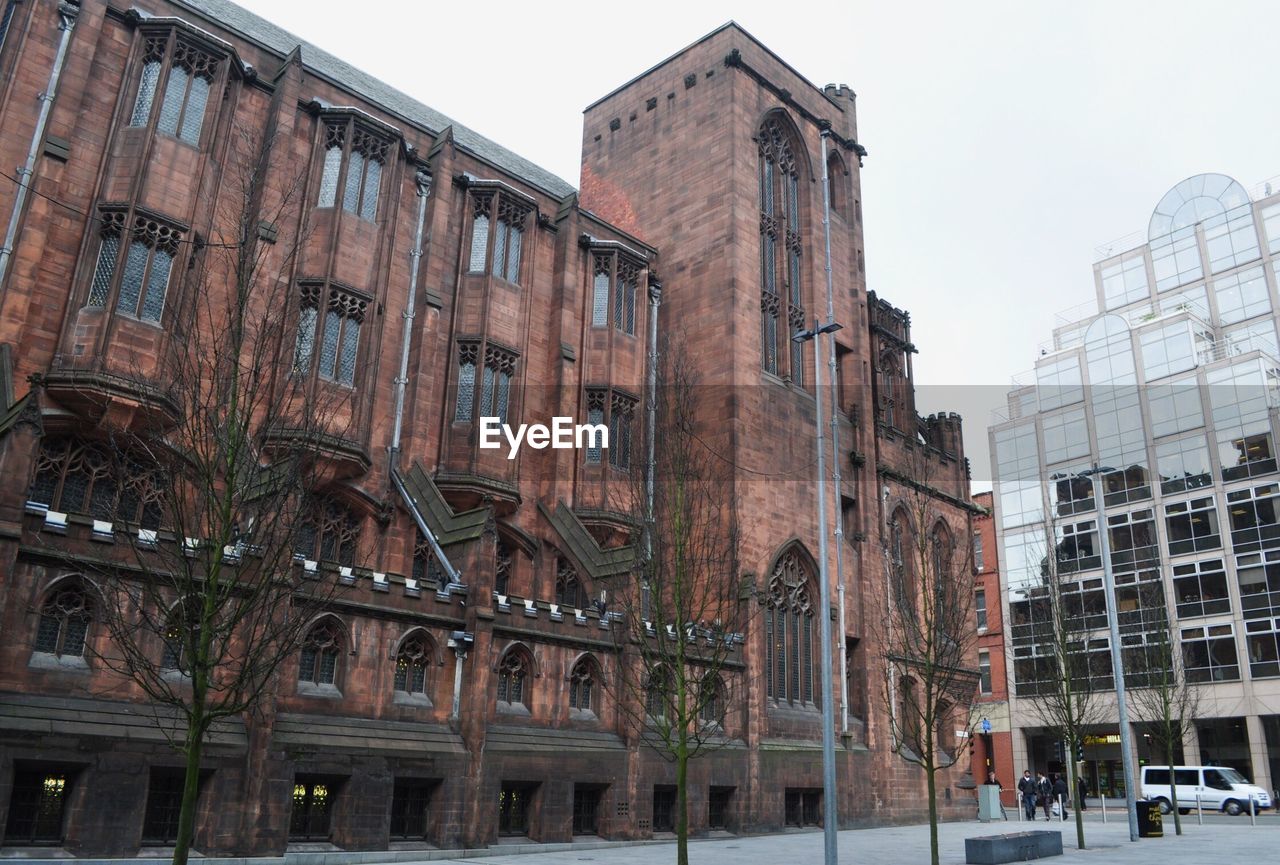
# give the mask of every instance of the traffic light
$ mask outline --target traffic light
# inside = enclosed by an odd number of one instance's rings
[[[1084,762],[1084,747],[1083,742],[1078,742],[1076,746],[1076,754],[1075,756],[1076,762]]]

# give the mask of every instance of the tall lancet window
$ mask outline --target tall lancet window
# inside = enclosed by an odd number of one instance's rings
[[[804,377],[804,344],[791,341],[792,334],[805,328],[806,320],[802,297],[801,262],[802,251],[799,198],[799,178],[792,137],[777,117],[770,117],[762,126],[758,136],[760,160],[761,310],[762,367],[766,371],[802,385]]]

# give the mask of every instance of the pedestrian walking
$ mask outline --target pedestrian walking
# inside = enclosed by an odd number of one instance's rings
[[[1046,821],[1052,820],[1052,816],[1051,812],[1053,793],[1053,785],[1043,773],[1039,773],[1036,781],[1038,797],[1043,809]]]
[[[1034,820],[1036,815],[1037,793],[1038,788],[1036,780],[1028,768],[1017,784],[1017,789],[1022,798],[1022,804],[1025,816],[1029,820]]]
[[[1053,796],[1055,801],[1059,802],[1062,810],[1062,819],[1067,819],[1070,817],[1068,809],[1070,798],[1069,789],[1065,778],[1060,774],[1056,776],[1053,785]]]

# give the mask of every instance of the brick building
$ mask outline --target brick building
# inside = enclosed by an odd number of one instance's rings
[[[1002,799],[1006,805],[1016,805],[1016,791],[1013,786],[1022,773],[1014,764],[1009,713],[1004,631],[1001,605],[997,602],[1000,590],[1000,564],[993,513],[993,492],[984,492],[973,496],[974,502],[986,512],[973,519],[974,608],[979,637],[977,642],[979,679],[979,694],[973,710],[977,719],[971,772],[976,782],[983,783],[989,772],[995,771],[998,779],[1005,788]]]
[[[628,575],[636,558],[632,518],[609,509],[623,467],[590,451],[522,450],[516,459],[477,447],[477,416],[490,411],[531,423],[561,415],[625,426],[640,422],[650,304],[660,304],[659,327],[682,335],[704,383],[705,440],[736,467],[741,570],[794,639],[769,646],[757,615],[734,666],[745,696],[724,717],[728,745],[690,767],[692,830],[761,831],[822,820],[816,633],[813,347],[788,338],[824,306],[822,129],[827,127],[840,417],[842,483],[830,502],[844,532],[845,630],[832,661],[847,672],[848,705],[838,707],[841,823],[919,818],[924,778],[890,751],[875,628],[885,590],[884,528],[913,484],[938,498],[951,538],[972,531],[959,417],[915,413],[909,315],[865,289],[855,99],[848,87],[817,88],[734,23],[723,26],[586,109],[581,190],[225,0],[8,1],[0,26],[0,166],[31,165],[0,180],[0,213],[17,238],[0,268],[0,738],[0,835],[5,846],[56,845],[80,855],[124,855],[171,840],[175,760],[141,694],[94,662],[108,637],[94,619],[94,586],[51,547],[93,557],[139,526],[96,472],[95,447],[112,427],[159,409],[149,395],[165,384],[158,358],[182,274],[213,225],[236,159],[235,129],[260,129],[275,161],[301,170],[305,204],[294,217],[259,226],[264,241],[300,250],[278,300],[296,309],[298,355],[316,359],[315,388],[343,388],[350,422],[324,458],[333,462],[322,542],[297,557],[325,579],[351,582],[260,713],[220,725],[206,754],[195,847],[206,854],[273,853],[310,841],[348,850],[386,849],[389,843],[479,846],[506,834],[553,842],[581,834],[634,839],[671,829],[675,776],[598,686],[615,672],[609,619],[592,602]],[[403,435],[392,448],[404,318],[411,317]],[[958,773],[939,786],[950,814],[972,813]],[[431,539],[465,583],[443,580]],[[455,631],[473,636],[469,653],[450,650]],[[931,467],[927,486],[906,467],[921,458]]]

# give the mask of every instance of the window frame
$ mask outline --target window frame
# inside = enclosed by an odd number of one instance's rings
[[[366,329],[367,319],[374,310],[375,302],[368,294],[333,280],[304,278],[297,281],[298,291],[298,305],[293,371],[311,383],[322,381],[334,386],[355,390],[362,386],[362,358],[368,354],[362,336]],[[327,371],[324,367],[325,356],[330,350],[330,327],[336,317],[337,332],[332,341],[332,360]],[[347,358],[350,358],[350,367],[347,371]],[[354,338],[354,351],[349,345]]]
[[[319,142],[319,170],[315,208],[350,214],[363,221],[376,223],[386,184],[392,153],[390,137],[357,120],[352,114],[323,114],[318,122]],[[359,177],[352,186],[352,171],[359,155]],[[329,155],[332,151],[339,154],[336,166],[332,170]],[[376,174],[375,188],[370,192],[371,178]],[[380,166],[375,173],[371,168],[371,164]]]
[[[517,378],[520,356],[518,352],[495,343],[476,339],[460,339],[457,343],[457,361],[454,368],[457,375],[454,393],[453,424],[477,424],[482,417],[497,417],[502,424],[509,423],[516,402]],[[470,399],[464,397],[464,385],[469,381]],[[485,413],[486,401],[491,410],[496,409],[497,413]]]
[[[140,56],[133,78],[131,106],[125,118],[126,128],[147,130],[151,134],[159,134],[198,150],[205,139],[207,129],[216,124],[210,123],[210,116],[222,102],[228,72],[234,65],[224,50],[206,42],[184,28],[167,27],[160,29],[143,29]],[[181,67],[187,76],[172,129],[160,127],[174,80],[174,67]],[[196,80],[205,80],[207,88],[200,111],[199,125],[194,129],[194,138],[188,136],[189,114]],[[158,64],[144,110],[144,86],[148,79],[147,69],[153,63]]]
[[[804,235],[802,227],[803,197],[799,174],[803,148],[794,132],[794,125],[783,111],[773,111],[764,119],[756,134],[759,164],[757,169],[760,255],[761,367],[764,372],[800,387],[805,387],[805,343],[792,341],[792,337],[808,325],[804,302]]]
[[[464,273],[470,276],[486,275],[514,286],[521,286],[522,272],[527,258],[525,254],[530,229],[529,216],[537,213],[536,203],[497,183],[472,184],[470,192],[470,222],[467,228],[468,241]]]
[[[814,686],[814,665],[815,659],[814,620],[817,614],[811,570],[794,549],[779,557],[770,577],[768,593],[765,601],[766,679],[766,695],[772,705],[814,708],[818,705],[819,695]]]
[[[637,322],[641,320],[640,305],[642,294],[640,290],[641,276],[645,269],[645,264],[615,250],[594,250],[591,255],[589,291],[589,325],[594,331],[611,328],[619,334],[631,337],[637,336]]]
[[[347,635],[345,625],[331,616],[326,616],[309,627],[299,647],[298,653],[299,659],[297,680],[299,688],[303,691],[325,689],[339,690],[343,678],[342,660],[347,642]],[[326,674],[325,662],[330,656],[333,660]],[[308,652],[313,653],[310,662],[307,658]]]
[[[114,315],[118,314],[143,325],[164,328],[165,314],[177,299],[173,296],[175,275],[182,272],[181,250],[188,230],[172,221],[141,208],[113,205],[99,206],[97,245],[82,308],[99,310]],[[158,262],[162,255],[168,260],[162,283],[156,283]],[[140,266],[133,265],[135,254],[143,255]]]
[[[531,711],[531,702],[532,679],[537,676],[532,656],[522,645],[517,644],[507,647],[494,669],[495,697],[499,711],[522,710],[527,713]],[[517,692],[513,701],[513,682]]]

